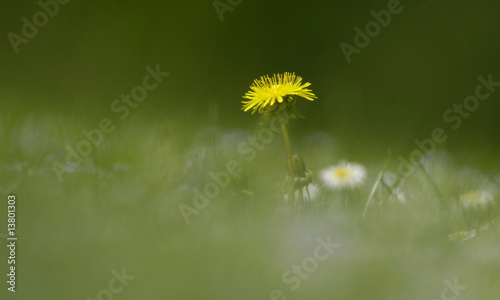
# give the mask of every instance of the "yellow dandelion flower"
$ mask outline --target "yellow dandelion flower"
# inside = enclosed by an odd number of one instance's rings
[[[256,79],[250,87],[251,91],[249,91],[242,97],[250,100],[242,101],[243,105],[242,111],[247,111],[252,109],[252,114],[256,112],[262,113],[266,107],[271,107],[276,104],[291,100],[291,96],[295,95],[306,99],[312,101],[317,98],[310,89],[305,89],[311,84],[307,82],[302,85],[302,78],[294,73],[285,72],[284,74],[274,74],[272,78],[268,76],[261,76],[260,79]]]

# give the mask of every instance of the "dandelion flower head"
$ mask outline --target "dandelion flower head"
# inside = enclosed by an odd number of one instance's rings
[[[295,95],[311,101],[318,98],[312,93],[312,90],[306,88],[311,84],[309,82],[302,83],[302,78],[294,73],[285,72],[284,74],[274,74],[273,77],[265,76],[261,76],[260,79],[256,79],[250,87],[251,91],[249,91],[242,97],[249,100],[242,101],[243,105],[242,110],[247,111],[252,110],[252,114],[256,112],[262,113],[265,112],[266,108],[270,108],[277,104],[289,101],[290,97]]]

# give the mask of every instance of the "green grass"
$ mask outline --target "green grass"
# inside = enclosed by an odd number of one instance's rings
[[[125,120],[72,172],[65,174],[60,183],[51,167],[53,160],[64,161],[66,145],[76,145],[81,138],[81,128],[94,128],[99,119],[60,117],[35,114],[10,123],[2,118],[2,139],[9,142],[2,150],[1,177],[2,194],[15,193],[18,199],[18,299],[84,299],[95,296],[112,278],[111,270],[125,270],[136,277],[113,299],[270,299],[271,290],[280,289],[288,299],[439,299],[446,280],[468,286],[457,299],[498,299],[500,270],[498,194],[499,174],[495,169],[479,169],[454,161],[452,155],[439,151],[429,156],[414,174],[397,182],[397,188],[388,180],[379,183],[365,217],[361,217],[364,206],[387,157],[350,157],[345,155],[328,133],[311,133],[304,136],[291,136],[294,149],[300,153],[315,176],[320,192],[317,198],[305,208],[289,208],[278,188],[287,172],[281,137],[277,135],[249,161],[237,148],[259,130],[219,130],[174,120],[156,121],[135,117]],[[346,210],[341,201],[341,193],[327,190],[319,181],[318,173],[325,167],[344,159],[357,161],[367,167],[368,178],[363,186],[349,200],[359,204],[353,210]],[[179,203],[192,205],[194,187],[201,189],[211,180],[207,173],[224,170],[231,159],[237,161],[248,180],[248,185],[235,182],[222,189],[187,225],[179,210]],[[318,268],[293,291],[282,280],[283,273],[314,254],[318,238],[329,237],[341,245],[327,260],[318,263]],[[468,191],[489,189],[495,196],[495,203],[486,211],[463,209],[459,197]],[[398,178],[396,158],[392,157],[387,168],[394,180]],[[457,232],[477,230],[474,238],[464,239]],[[8,268],[3,257],[0,262],[1,271]],[[5,215],[6,206],[1,205],[0,214]],[[1,228],[7,228],[3,216]],[[6,252],[3,246],[0,253],[4,257]]]

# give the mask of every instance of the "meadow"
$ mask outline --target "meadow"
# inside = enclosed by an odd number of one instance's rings
[[[3,1],[0,86],[0,299],[96,299],[100,300],[155,299],[308,300],[317,299],[446,300],[500,300],[500,185],[499,95],[500,81],[498,1],[275,1],[220,0],[204,1],[88,1],[39,0],[35,1]],[[15,278],[16,293],[7,289]],[[17,241],[8,240],[15,231]]]
[[[74,147],[83,139],[82,128],[94,128],[100,118],[66,116],[40,112],[19,117],[2,114],[2,139],[10,142],[2,148],[2,195],[15,194],[18,202],[18,290],[15,297],[24,299],[269,299],[498,299],[500,272],[498,190],[500,175],[492,158],[481,158],[487,162],[476,167],[439,148],[422,155],[410,177],[399,174],[397,156],[388,152],[385,156],[348,154],[342,143],[325,130],[291,135],[294,152],[299,153],[313,177],[309,191],[291,201],[282,186],[287,173],[281,132],[254,123],[245,128],[221,128],[214,122],[187,125],[181,119],[155,120],[134,116],[125,121],[59,179],[53,167],[53,161],[65,162],[67,145]],[[330,166],[337,166],[342,162],[361,165],[366,175],[351,188],[333,188],[322,178],[322,172]],[[0,268],[7,271],[6,260],[1,259]],[[6,214],[6,205],[1,205],[0,214]],[[309,122],[307,118],[292,122]]]

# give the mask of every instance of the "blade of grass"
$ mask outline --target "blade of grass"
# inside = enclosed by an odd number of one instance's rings
[[[382,179],[382,177],[386,169],[390,159],[391,154],[390,150],[388,156],[388,157],[380,171],[374,184],[371,191],[363,211],[362,218],[364,218],[368,209],[372,204],[374,195]]]

